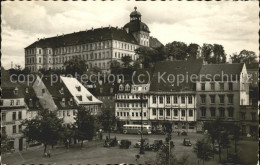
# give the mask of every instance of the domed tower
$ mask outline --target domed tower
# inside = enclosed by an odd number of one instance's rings
[[[137,11],[137,7],[134,7],[135,11],[131,12],[130,17],[130,22],[125,25],[124,28],[127,32],[132,34],[140,45],[147,46],[149,47],[149,34],[150,32],[148,27],[145,23],[141,22],[141,13]]]

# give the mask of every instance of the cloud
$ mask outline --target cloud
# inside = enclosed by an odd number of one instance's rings
[[[238,52],[242,49],[252,50],[258,53],[258,31],[259,27],[257,2],[234,2],[230,1],[212,2],[200,2],[196,1],[190,2],[181,2],[171,1],[165,2],[159,1],[153,2],[115,1],[111,2],[107,1],[104,2],[98,1],[85,2],[81,1],[44,1],[17,1],[15,2],[5,2],[1,3],[2,7],[1,23],[2,33],[2,64],[9,67],[11,61],[24,66],[24,48],[37,40],[37,38],[49,37],[88,29],[109,26],[108,25],[122,27],[129,21],[129,14],[134,10],[134,6],[137,6],[137,10],[141,12],[142,16],[142,21],[148,25],[152,36],[156,37],[164,44],[174,41],[181,41],[187,43],[197,43],[201,45],[204,43],[215,43],[222,44],[229,55],[234,52]]]

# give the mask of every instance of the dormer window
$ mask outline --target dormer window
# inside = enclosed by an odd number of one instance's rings
[[[64,91],[63,86],[60,90],[60,93],[63,94],[64,94]]]
[[[119,91],[123,91],[124,90],[124,86],[121,84],[119,87]]]
[[[25,90],[26,93],[29,93],[29,89],[27,87]]]
[[[18,95],[18,90],[17,86],[14,90],[14,94],[17,95]]]
[[[110,88],[110,92],[112,95],[113,92],[113,88]]]
[[[128,84],[126,84],[125,89],[125,91],[130,91],[130,85]]]
[[[92,96],[87,96],[88,100],[91,101],[92,101]]]
[[[80,93],[81,89],[81,86],[77,85],[79,86],[76,86],[76,88]]]
[[[79,101],[82,101],[82,96],[76,96]]]

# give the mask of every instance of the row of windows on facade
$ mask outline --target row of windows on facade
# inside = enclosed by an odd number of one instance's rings
[[[173,104],[178,104],[178,96],[173,96]],[[181,96],[181,104],[186,104],[186,98],[185,96]],[[164,98],[163,96],[159,96],[159,104],[163,104],[164,102]],[[166,96],[166,104],[170,104],[171,102],[171,98],[170,96]],[[193,103],[192,96],[188,96],[188,104],[192,104]],[[154,96],[152,98],[152,103],[155,104],[157,103],[157,98],[158,97]]]
[[[256,121],[256,112],[251,112],[250,119],[250,120],[255,121]],[[246,112],[241,112],[241,118],[242,120],[246,120]]]
[[[73,53],[87,51],[99,50],[102,49],[111,48],[112,46],[110,41],[106,41],[104,42],[92,43],[88,44],[72,46],[56,48],[54,50],[54,55],[64,54],[69,53]],[[115,42],[114,48],[123,49],[133,51],[138,48],[137,45],[115,41],[114,44]],[[49,48],[45,49],[38,48],[37,51],[38,54],[49,54],[49,56],[52,52],[52,49]],[[34,48],[32,49],[27,49],[25,53],[28,55],[36,54],[36,49]]]
[[[110,59],[112,55],[109,51],[105,52],[93,53],[88,54],[76,55],[69,56],[57,57],[49,57],[47,62],[46,57],[39,57],[38,59],[38,63],[41,64],[47,64],[45,63],[52,64],[61,64],[74,58],[77,58],[83,60],[99,60]],[[130,56],[133,61],[137,59],[137,56],[133,54],[119,52],[115,52],[114,57],[119,59],[126,56]],[[26,64],[34,64],[34,62],[37,63],[37,58],[36,61],[34,57],[29,57],[27,58],[26,59]]]
[[[131,99],[129,98],[136,99],[140,99],[141,97],[141,95],[139,94],[117,94],[117,99]],[[125,89],[125,91],[130,91],[130,86],[126,86]],[[142,98],[145,99],[147,98],[147,95],[143,95]]]
[[[10,106],[11,106],[18,105],[16,106],[21,105],[20,102],[20,100],[10,100]],[[0,100],[0,106],[3,106],[3,100]]]
[[[225,89],[224,86],[224,82],[219,82],[219,88],[220,90],[224,90]],[[228,90],[232,91],[233,89],[233,84],[234,83],[230,82],[228,84]],[[210,90],[213,90],[214,92],[215,88],[216,83],[210,83]],[[201,90],[204,91],[205,91],[205,87],[206,89],[205,84],[206,83],[201,83]],[[245,88],[243,87],[242,87],[243,89]],[[242,85],[244,85],[243,83]]]
[[[226,117],[225,112],[225,108],[221,107],[217,109],[219,110],[219,112],[218,116],[222,118],[225,118]],[[215,117],[217,116],[216,111],[217,111],[215,107],[213,107],[209,108],[209,109],[211,117]],[[233,118],[234,113],[234,109],[231,107],[227,109],[228,113],[228,117],[227,115],[228,118]],[[200,108],[201,112],[201,116],[199,117],[206,117],[207,112],[207,108],[203,107]]]
[[[22,112],[20,111],[16,112],[12,112],[12,120],[14,121],[18,120],[22,120],[23,119],[22,116]],[[6,121],[6,114],[8,113],[4,112],[1,112],[1,121]]]
[[[117,103],[117,105],[116,103],[117,107],[130,107],[131,104],[131,107],[141,107],[141,103],[130,103],[132,104],[128,103]],[[147,107],[147,104],[145,103],[142,104],[143,107]]]
[[[164,115],[164,111],[166,111],[165,114],[166,112],[166,116],[171,116],[171,110],[173,114],[172,115],[176,117],[179,116],[179,110],[181,114],[181,117],[185,117],[186,115],[186,110],[182,109],[183,110],[173,109],[174,110],[169,109],[163,110],[165,109],[159,109],[159,116],[163,116]],[[188,111],[188,115],[189,117],[193,117],[193,110],[191,109],[189,110]],[[152,111],[152,115],[155,116],[157,115],[157,109],[153,108]]]
[[[225,104],[225,95],[218,95],[219,104]],[[215,104],[216,102],[216,95],[209,95],[210,99],[210,104]],[[229,94],[227,95],[228,99],[228,104],[233,104],[233,94]],[[206,98],[207,96],[203,94],[204,95],[200,95],[201,101],[200,103],[202,104],[206,104]]]
[[[70,117],[71,113],[73,116],[76,116],[76,110],[59,110],[57,116],[60,117],[66,117],[66,116]]]
[[[128,91],[130,91],[130,85],[128,84],[125,85],[125,88],[123,84],[120,84],[119,89],[119,91],[125,91],[123,90]],[[133,87],[133,91],[136,91],[140,89],[145,91],[149,88],[146,86],[144,87]]]
[[[129,112],[117,112],[117,116],[122,117],[128,117],[129,116]],[[139,112],[141,113],[137,112],[132,112],[132,117],[138,117],[139,113],[141,118],[142,114],[141,112]],[[146,112],[143,112],[143,118],[144,117],[148,116],[147,115]]]
[[[22,125],[18,125],[18,133],[17,131],[17,125],[13,125],[12,128],[12,132],[13,134],[20,133],[22,133]],[[4,127],[1,127],[1,133],[3,133],[1,134],[6,133],[6,126],[2,126]]]

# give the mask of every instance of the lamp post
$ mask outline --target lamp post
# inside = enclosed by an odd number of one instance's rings
[[[141,106],[141,141],[140,154],[144,154],[143,138],[143,104],[142,106],[143,100],[143,95],[141,92],[140,96]]]

